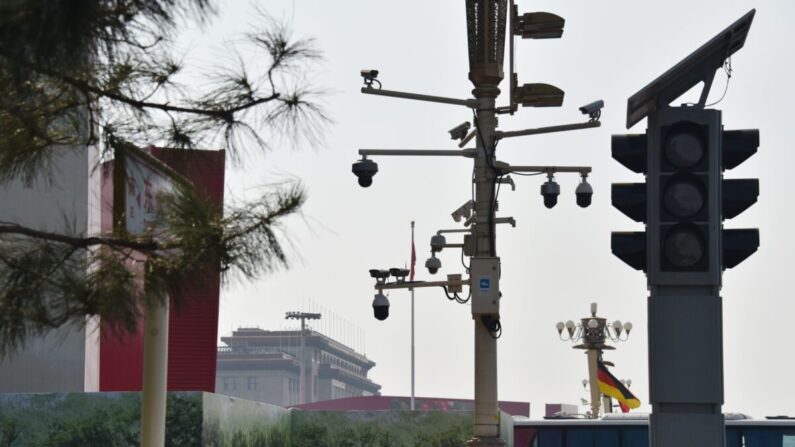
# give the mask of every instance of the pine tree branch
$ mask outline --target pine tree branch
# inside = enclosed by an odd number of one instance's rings
[[[19,60],[6,52],[0,51],[0,56],[6,58],[10,63],[21,65],[28,69],[58,80],[70,85],[85,93],[90,93],[140,109],[154,109],[169,112],[186,113],[190,114],[220,118],[226,121],[233,121],[233,115],[238,112],[279,99],[281,95],[277,91],[266,97],[260,97],[234,107],[216,110],[192,107],[176,106],[170,104],[139,100],[95,86],[84,80],[78,79],[32,63]]]
[[[110,238],[94,236],[85,238],[76,237],[55,233],[38,230],[12,223],[0,223],[0,234],[8,234],[25,236],[33,239],[44,240],[66,244],[74,247],[85,248],[104,245],[105,246],[120,247],[147,252],[151,252],[159,249],[170,248],[175,248],[173,244],[169,244],[167,247],[154,241],[141,242],[127,239]]]

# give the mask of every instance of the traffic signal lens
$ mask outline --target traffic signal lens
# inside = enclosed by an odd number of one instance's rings
[[[678,168],[689,168],[695,165],[703,158],[705,151],[704,143],[702,139],[695,129],[678,129],[670,134],[666,142],[664,150],[665,156],[670,163]]]
[[[695,266],[704,257],[705,251],[705,242],[703,237],[700,232],[693,228],[685,226],[675,227],[668,233],[664,243],[664,252],[667,259],[674,267],[681,268],[689,268]]]
[[[666,209],[673,215],[679,218],[688,218],[697,214],[703,207],[705,203],[705,193],[703,185],[697,178],[686,176],[674,176],[668,183],[664,192],[663,198]]]

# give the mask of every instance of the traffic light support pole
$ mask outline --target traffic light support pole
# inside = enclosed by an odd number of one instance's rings
[[[721,408],[723,401],[723,379],[721,298],[712,290],[700,290],[696,287],[684,288],[668,286],[652,287],[648,303],[649,333],[649,373],[651,413],[650,418],[650,445],[656,447],[725,446],[724,422]]]
[[[656,447],[723,446],[725,437],[722,412],[723,396],[723,371],[720,285],[722,269],[721,260],[721,111],[693,107],[675,107],[657,110],[649,115],[648,193],[649,197],[649,296],[648,305],[649,335],[649,377],[652,412],[650,419],[650,445]],[[691,192],[691,185],[699,185]]]

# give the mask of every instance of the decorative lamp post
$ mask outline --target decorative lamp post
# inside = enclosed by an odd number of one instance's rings
[[[591,396],[591,417],[595,419],[599,417],[600,401],[600,393],[598,385],[598,369],[597,362],[602,360],[603,350],[612,350],[616,348],[605,343],[609,340],[615,343],[622,342],[627,340],[633,327],[631,322],[622,323],[618,320],[608,324],[607,319],[597,316],[597,303],[591,303],[591,315],[580,319],[580,323],[575,323],[571,320],[556,323],[556,328],[562,341],[582,342],[572,348],[586,350],[588,358],[588,367]],[[611,405],[605,405],[605,412],[611,412]]]

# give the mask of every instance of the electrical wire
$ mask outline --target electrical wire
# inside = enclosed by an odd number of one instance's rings
[[[498,172],[493,163],[493,158],[496,153],[496,140],[490,154],[482,134],[477,117],[476,111],[473,109],[473,121],[475,125],[477,133],[484,151],[487,164],[494,175],[494,181],[492,182],[490,206],[489,207],[490,212],[488,217],[489,227],[490,256],[496,256],[496,244],[494,216],[496,209],[496,199],[495,195],[498,184]]]
[[[733,70],[731,63],[731,57],[727,57],[722,67],[727,76],[726,82],[723,93],[719,99],[713,103],[705,104],[704,107],[710,107],[715,105],[719,103],[724,99],[726,94],[728,90],[730,80],[732,76]],[[697,103],[690,102],[686,102],[685,105],[693,106],[697,106]]]
[[[546,172],[530,173],[524,173],[512,171],[509,172],[512,174],[523,176],[534,176],[546,174]]]
[[[731,65],[731,57],[728,57],[724,63],[723,68],[727,76],[726,82],[723,94],[721,96],[718,100],[712,103],[704,105],[706,107],[710,107],[715,105],[721,102],[725,97],[728,90],[730,80],[732,76],[733,69]]]
[[[501,324],[499,318],[495,318],[489,315],[482,315],[481,320],[482,324],[486,327],[490,335],[495,339],[499,339],[502,334],[502,329]]]
[[[460,297],[457,292],[454,292],[452,296],[450,294],[447,288],[447,286],[439,286],[442,287],[448,300],[453,301],[455,301],[460,304],[464,304],[468,302],[470,300],[471,296],[471,289],[466,299]]]

